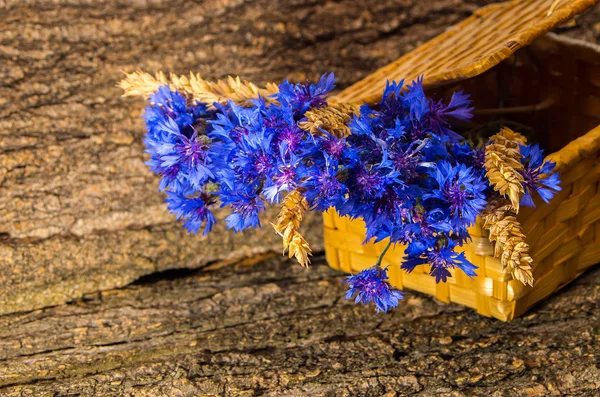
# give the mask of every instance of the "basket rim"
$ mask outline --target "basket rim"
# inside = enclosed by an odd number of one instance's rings
[[[563,172],[573,167],[582,160],[590,156],[595,152],[600,151],[600,124],[582,136],[572,141],[564,147],[557,151],[548,155],[545,160],[556,162],[555,171],[558,172]]]
[[[495,52],[486,54],[467,64],[452,70],[433,74],[424,77],[423,83],[425,87],[436,87],[468,79],[477,76],[494,67],[509,57],[518,50],[530,44],[536,39],[548,32],[554,27],[571,19],[597,3],[597,0],[574,0],[567,6],[555,9],[553,13],[526,30],[515,34],[513,40],[505,44]],[[502,8],[508,8],[527,0],[512,0],[488,5],[475,10],[472,15],[451,27],[442,33],[390,63],[378,69],[361,80],[355,83],[335,96],[334,100],[342,102],[358,102],[351,97],[359,97],[359,102],[376,103],[382,95],[374,94],[361,97],[360,93],[365,87],[384,79],[388,71],[422,54],[433,50],[440,43],[451,39],[471,24],[484,18],[491,13]]]

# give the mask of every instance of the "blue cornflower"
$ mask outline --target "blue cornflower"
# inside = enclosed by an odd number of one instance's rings
[[[402,182],[399,178],[399,173],[394,168],[390,160],[384,158],[382,162],[378,164],[366,164],[359,161],[348,167],[348,178],[346,183],[351,192],[351,195],[362,201],[370,202],[376,199],[381,198],[387,187],[393,185],[402,186]]]
[[[404,87],[404,79],[399,82],[393,81],[386,81],[386,86],[383,93],[382,98],[378,106],[378,111],[375,111],[367,105],[362,105],[360,113],[361,117],[364,116],[364,120],[372,120],[377,124],[381,124],[381,128],[389,128],[395,125],[398,120],[404,120],[406,116],[407,112],[406,102],[403,101],[401,93]],[[379,119],[374,120],[374,115],[379,116]]]
[[[422,149],[422,158],[424,163],[436,163],[439,161],[444,160],[451,161],[453,157],[451,151],[450,153],[448,149],[449,137],[442,137],[431,133],[427,139],[427,143]]]
[[[427,249],[419,256],[411,257],[407,257],[400,267],[408,272],[412,272],[416,266],[427,264],[431,265],[430,274],[435,277],[436,282],[446,282],[448,277],[452,276],[449,269],[459,268],[467,275],[471,277],[476,276],[475,270],[477,267],[467,260],[463,252],[457,253],[453,250],[453,245],[439,248],[439,239],[434,248]]]
[[[522,145],[520,148],[523,158],[524,168],[521,172],[524,180],[522,184],[525,189],[525,193],[521,201],[521,205],[534,207],[532,195],[536,191],[546,203],[553,198],[556,192],[561,190],[559,175],[558,173],[553,173],[555,166],[555,162],[544,161],[543,152],[538,145]]]
[[[213,113],[207,111],[205,105],[199,104],[187,107],[185,98],[181,94],[169,90],[168,86],[161,86],[157,92],[150,97],[150,104],[146,109],[144,116],[148,133],[144,139],[146,150],[151,157],[147,163],[154,172],[162,177],[159,186],[160,190],[168,189],[182,193],[190,184],[198,190],[207,179],[215,177],[208,167],[211,162],[211,155],[219,155],[218,150],[209,147],[211,140],[204,135],[200,136],[197,129],[194,125],[202,119],[209,119],[213,117]],[[204,126],[206,132],[210,132],[210,127]]]
[[[279,147],[284,145],[287,150],[294,152],[298,151],[303,142],[304,137],[305,133],[295,123],[290,125],[289,125],[282,128],[277,131],[276,140]]]
[[[245,108],[238,105],[231,101],[227,103],[223,104],[214,103],[218,111],[214,120],[209,121],[213,128],[212,135],[226,141],[231,141],[232,143],[239,144],[243,138],[248,135],[251,131],[258,131],[263,129],[263,121],[259,109],[253,107],[249,108]]]
[[[433,176],[438,185],[438,188],[423,196],[424,200],[435,199],[442,202],[438,205],[448,206],[453,224],[457,229],[468,226],[474,223],[478,214],[484,209],[487,203],[485,199],[484,192],[488,185],[485,181],[482,174],[474,172],[472,168],[468,167],[463,164],[452,166],[448,161],[440,161],[437,166]]]
[[[211,139],[205,135],[200,135],[195,130],[189,139],[185,134],[181,133],[179,126],[172,119],[168,119],[160,126],[166,132],[173,136],[172,142],[163,142],[160,146],[155,149],[161,162],[161,166],[165,169],[169,169],[173,167],[177,167],[180,174],[184,176],[193,188],[200,189],[202,185],[214,176],[213,172],[208,168],[212,161],[211,156],[218,155],[210,150]]]
[[[305,145],[306,132],[300,128],[294,118],[291,106],[279,107],[270,105],[266,110],[264,115],[265,119],[264,124],[268,135],[272,134],[276,136],[272,141],[273,147],[280,147],[284,144],[286,151],[297,152]],[[275,116],[276,123],[271,122]]]
[[[382,194],[385,183],[385,175],[377,169],[368,169],[364,167],[358,167],[353,175],[353,177],[350,182],[351,186],[358,189],[357,191],[363,198],[373,198],[378,197]]]
[[[205,224],[203,235],[207,234],[211,231],[213,226],[217,222],[210,208],[215,202],[215,199],[207,193],[201,193],[196,197],[190,197],[174,192],[168,191],[166,201],[170,212],[176,215],[177,219],[185,219],[184,227],[191,233],[197,234],[202,225]]]
[[[342,159],[347,149],[347,143],[345,138],[338,138],[334,136],[325,136],[324,138],[319,140],[318,143],[319,148],[323,154],[323,155],[328,156],[338,161]]]
[[[435,242],[434,235],[447,234],[451,232],[453,228],[447,216],[447,212],[440,208],[432,208],[427,211],[423,208],[421,204],[417,204],[412,208],[404,213],[404,222],[398,234],[398,241],[408,245],[408,256],[418,255],[423,252],[424,248],[420,251],[417,250],[418,247],[425,247],[432,246]]]
[[[457,268],[461,269],[464,273],[470,277],[476,276],[475,269],[478,268],[466,259],[464,252],[457,253],[452,249],[448,247],[446,247],[439,249],[433,249],[427,253],[427,260],[431,267],[430,274],[435,277],[437,283],[441,281],[446,282],[447,278],[451,275],[448,269]]]
[[[237,144],[235,152],[231,159],[232,166],[235,170],[246,183],[252,183],[261,180],[266,180],[270,181],[277,169],[277,165],[276,156],[271,143],[273,135],[267,135],[264,129],[256,132],[251,132],[243,136],[240,142]]]
[[[335,86],[335,78],[333,73],[322,75],[318,83],[314,85],[308,82],[307,83],[293,84],[286,80],[279,85],[279,91],[276,95],[277,100],[284,106],[291,106],[295,118],[298,120],[303,117],[304,113],[308,110],[326,106],[326,99],[328,94]]]
[[[225,219],[227,228],[232,228],[235,232],[239,232],[249,228],[260,227],[259,213],[264,211],[265,206],[258,193],[258,187],[253,185],[236,185],[234,189],[230,189],[226,186],[218,193],[222,203],[221,207],[230,207],[233,213]]]
[[[271,181],[268,181],[262,192],[265,197],[269,202],[274,203],[280,202],[282,192],[290,192],[296,188],[299,180],[306,174],[305,165],[301,162],[301,158],[297,156],[292,152],[287,150],[287,144],[283,141],[279,146],[279,158],[276,159],[277,169]]]
[[[485,172],[484,168],[485,158],[485,146],[473,148],[468,142],[454,142],[451,147],[452,159],[448,160],[455,164],[461,163],[480,171]]]
[[[403,294],[399,291],[395,289],[389,284],[387,274],[387,268],[382,268],[378,266],[374,266],[366,269],[355,275],[347,277],[346,283],[350,286],[345,296],[346,299],[351,299],[356,292],[355,303],[360,303],[367,304],[372,302],[375,303],[377,312],[387,312],[390,308],[397,307],[399,300],[403,299]]]
[[[366,232],[365,242],[374,238],[376,243],[390,237],[392,242],[397,242],[398,231],[404,226],[404,221],[403,214],[411,204],[406,193],[399,187],[392,185],[387,187],[380,197],[371,203],[353,202],[354,205],[350,212],[351,217],[362,217],[365,222]]]
[[[320,211],[325,211],[331,207],[340,207],[344,201],[348,191],[346,184],[341,181],[341,176],[338,170],[338,162],[333,158],[325,155],[323,163],[320,166],[316,165],[310,168],[306,172],[306,177],[301,185],[304,191],[304,194],[311,207]]]
[[[211,140],[206,135],[199,136],[196,130],[189,139],[185,135],[180,136],[180,142],[174,146],[174,150],[178,157],[179,163],[185,165],[188,169],[190,173],[190,179],[193,186],[200,187],[204,182],[210,178],[215,178],[212,172],[207,166],[210,161],[209,153]]]
[[[414,125],[421,122],[425,116],[430,112],[430,108],[429,101],[424,92],[423,87],[423,76],[421,74],[415,82],[413,79],[412,85],[408,86],[402,98],[404,106],[409,109],[409,116],[410,122]]]
[[[460,135],[450,129],[448,118],[452,117],[459,120],[465,121],[469,120],[473,117],[472,112],[474,108],[471,106],[470,95],[463,94],[463,90],[453,93],[449,103],[447,105],[442,101],[429,100],[429,107],[430,111],[427,115],[427,128],[442,136],[447,136],[454,140],[459,140],[463,138]]]
[[[420,173],[416,170],[423,161],[423,154],[422,150],[429,142],[424,140],[422,141],[414,141],[406,145],[396,144],[392,144],[389,150],[389,156],[395,168],[400,174],[404,182],[411,182],[418,178],[419,178]]]
[[[149,100],[150,103],[161,108],[165,114],[176,122],[178,126],[183,127],[190,125],[194,122],[194,112],[188,112],[187,101],[178,91],[171,91],[167,85],[161,85],[155,94],[150,95]]]

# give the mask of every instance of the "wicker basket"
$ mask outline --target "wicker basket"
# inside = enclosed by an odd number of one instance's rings
[[[522,314],[531,306],[574,279],[590,266],[600,261],[600,47],[550,34],[541,36],[554,26],[566,21],[596,2],[588,0],[565,1],[555,4],[551,16],[546,15],[555,2],[551,0],[529,0],[504,3],[482,8],[471,17],[395,62],[379,70],[341,93],[336,100],[348,102],[373,102],[379,99],[376,94],[382,92],[386,79],[414,78],[418,74],[425,73],[425,84],[433,95],[442,96],[457,89],[463,89],[472,95],[477,109],[475,123],[488,121],[502,116],[547,133],[537,138],[554,153],[549,156],[556,163],[561,175],[563,190],[548,204],[537,203],[536,209],[523,209],[519,214],[534,260],[534,287],[525,286],[503,272],[499,260],[492,256],[493,248],[479,222],[470,231],[473,241],[463,247],[467,258],[478,267],[478,276],[472,279],[457,270],[447,282],[436,284],[425,265],[408,274],[400,269],[404,247],[400,246],[389,250],[382,263],[389,266],[390,283],[402,289],[406,288],[432,295],[444,302],[454,302],[476,309],[479,313],[506,321]],[[364,223],[339,216],[331,210],[324,215],[326,258],[332,267],[352,274],[373,265],[387,242],[362,244],[365,238]]]

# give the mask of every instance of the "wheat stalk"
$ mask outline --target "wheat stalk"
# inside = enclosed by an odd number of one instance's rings
[[[302,266],[307,267],[310,262],[308,257],[312,252],[308,244],[298,230],[303,219],[305,213],[308,209],[308,202],[301,192],[294,190],[286,196],[281,205],[281,209],[275,224],[272,224],[276,231],[283,239],[283,254],[285,254],[287,249],[289,258],[295,257]]]
[[[270,96],[278,92],[277,85],[269,82],[265,88],[261,88],[248,81],[243,81],[238,77],[227,76],[226,81],[220,80],[213,82],[203,79],[199,73],[190,73],[189,77],[184,75],[179,76],[171,73],[168,79],[161,70],[154,75],[141,71],[137,71],[127,75],[118,85],[124,92],[123,96],[140,96],[147,97],[158,90],[161,85],[168,85],[172,90],[176,90],[193,100],[209,104],[217,102],[221,103],[230,100],[239,103],[243,103],[261,96],[269,101],[273,100]]]
[[[485,153],[485,161],[486,175],[492,187],[502,195],[508,196],[515,211],[518,213],[519,209],[519,203],[524,190],[522,184],[523,178],[520,172],[524,167],[521,161],[520,145],[526,144],[526,139],[520,134],[511,130],[510,128],[503,127],[500,132],[490,138],[490,143],[486,146]]]
[[[306,120],[299,123],[299,126],[306,131],[308,131],[312,134],[317,134],[324,130],[339,138],[350,135],[350,129],[347,125],[351,119],[352,115],[356,114],[360,111],[356,105],[342,103],[335,104],[322,108],[310,110],[305,113]]]
[[[124,92],[123,96],[140,96],[147,97],[158,90],[161,85],[170,84],[164,73],[161,71],[157,72],[154,76],[148,73],[141,71],[137,71],[132,73],[126,74],[126,77],[117,84]]]
[[[514,279],[518,280],[526,285],[533,285],[532,264],[533,260],[529,254],[530,247],[525,241],[525,237],[521,226],[516,217],[516,212],[509,200],[503,198],[490,202],[482,217],[484,222],[483,227],[489,231],[489,239],[496,242],[494,256],[499,257],[504,271],[506,272],[510,271]]]

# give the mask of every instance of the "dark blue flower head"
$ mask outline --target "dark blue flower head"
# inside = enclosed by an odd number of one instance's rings
[[[346,198],[348,192],[348,188],[345,182],[343,182],[344,176],[338,169],[338,163],[335,159],[328,156],[324,156],[324,161],[319,164],[315,164],[306,170],[306,176],[301,184],[305,196],[310,204],[311,208],[321,211],[325,211],[331,207],[338,208],[342,206]]]
[[[440,208],[446,208],[450,211],[451,220],[455,230],[472,225],[475,222],[476,218],[487,205],[484,193],[488,185],[484,179],[483,175],[462,164],[453,166],[448,162],[442,161],[438,163],[433,176],[438,186],[433,190],[422,197],[426,200],[436,200],[436,205]]]
[[[365,304],[373,302],[376,306],[377,312],[386,312],[391,308],[396,307],[403,296],[401,292],[395,289],[389,284],[387,274],[387,268],[382,268],[377,266],[366,269],[355,275],[347,277],[346,283],[350,286],[346,294],[346,299],[351,299],[356,293],[355,302]]]
[[[366,105],[361,108],[361,116],[369,117],[366,120],[372,119],[374,114],[379,116],[380,120],[372,120],[381,124],[379,128],[389,128],[393,125],[395,125],[397,121],[404,120],[407,110],[405,103],[402,98],[402,91],[404,87],[404,79],[399,82],[393,81],[386,81],[386,86],[383,93],[382,98],[378,106],[378,110],[375,114],[372,109]]]
[[[275,159],[277,166],[275,173],[271,181],[266,182],[262,192],[265,198],[271,203],[279,203],[280,201],[282,192],[290,192],[298,187],[299,182],[302,178],[307,176],[307,172],[306,165],[302,163],[302,158],[297,156],[292,151],[288,151],[286,142],[282,142],[279,146],[279,157]]]
[[[223,187],[219,194],[221,201],[221,207],[227,207],[231,208],[232,212],[225,220],[228,228],[232,228],[235,232],[239,232],[249,228],[260,227],[259,213],[264,212],[265,206],[258,192],[258,187],[251,185],[243,186],[237,185],[232,191],[227,187]]]
[[[462,270],[467,275],[471,277],[477,276],[474,270],[478,268],[466,259],[464,252],[457,253],[452,249],[448,247],[446,247],[439,249],[433,249],[427,253],[427,260],[431,267],[430,274],[435,277],[436,282],[446,282],[447,278],[451,276],[449,269],[458,268]]]
[[[464,141],[462,142],[454,142],[450,150],[452,157],[450,160],[454,164],[464,164],[469,167],[471,167],[480,172],[485,172],[484,166],[485,158],[485,147],[472,147],[472,145]]]
[[[172,119],[181,127],[187,126],[193,123],[194,119],[193,111],[189,113],[186,99],[179,93],[175,91],[171,91],[168,86],[164,85],[159,87],[158,91],[151,95],[150,94],[149,102],[155,106],[161,107],[166,116]]]
[[[326,99],[329,93],[335,86],[335,78],[333,72],[322,76],[317,84],[305,83],[293,84],[286,80],[279,86],[279,91],[275,98],[284,106],[290,106],[296,119],[300,119],[307,110],[326,106]]]
[[[185,220],[184,227],[190,232],[196,234],[204,224],[204,228],[203,235],[208,234],[211,230],[216,221],[215,217],[212,213],[210,208],[215,202],[215,198],[207,193],[202,193],[196,197],[187,197],[184,195],[168,191],[166,201],[170,212],[176,215],[177,219],[181,219]]]
[[[398,174],[390,164],[380,164],[376,166],[366,166],[360,163],[355,163],[350,171],[347,183],[353,194],[359,199],[363,201],[371,201],[381,197],[385,191],[387,186],[394,184],[402,184],[397,178]]]
[[[191,186],[199,190],[203,184],[215,178],[211,166],[214,157],[218,157],[222,155],[218,145],[213,147],[213,142],[209,135],[213,129],[203,121],[213,117],[214,113],[208,112],[203,104],[198,104],[191,106],[186,106],[186,100],[181,94],[169,90],[168,86],[161,86],[157,92],[150,97],[150,104],[146,109],[144,116],[148,132],[144,139],[146,150],[151,157],[148,163],[152,171],[161,176],[160,190],[168,189],[173,191],[182,192],[186,190]]]
[[[454,140],[459,140],[463,138],[460,135],[450,129],[449,117],[464,121],[470,120],[473,117],[472,112],[474,108],[471,106],[470,95],[463,94],[463,91],[454,92],[448,104],[441,101],[430,100],[430,110],[427,116],[427,128],[442,136],[447,136]]]
[[[407,89],[403,96],[403,104],[409,111],[409,117],[410,121],[414,126],[421,122],[426,115],[430,112],[429,101],[424,92],[423,85],[423,76],[419,76]]]
[[[521,205],[534,207],[532,194],[537,192],[544,202],[548,203],[554,196],[556,192],[561,190],[559,175],[558,173],[553,173],[555,167],[555,163],[548,161],[544,161],[543,152],[538,145],[522,145],[520,148],[524,166],[522,173],[524,181],[522,183],[525,190],[525,193],[521,200]]]
[[[463,252],[457,253],[453,250],[453,245],[439,247],[445,243],[440,244],[440,240],[435,240],[435,246],[422,251],[420,255],[416,256],[407,256],[400,267],[408,272],[412,272],[416,266],[430,264],[430,274],[435,277],[436,282],[447,282],[447,277],[451,277],[450,269],[459,268],[470,277],[476,276],[475,270],[477,267],[467,260]]]
[[[173,167],[177,167],[182,175],[192,187],[200,189],[202,185],[210,179],[214,179],[214,174],[209,168],[212,161],[211,157],[215,155],[214,151],[211,151],[211,139],[205,135],[199,135],[195,129],[190,137],[182,133],[176,123],[170,119],[162,125],[164,129],[174,136],[174,141],[171,143],[164,143],[157,151],[160,157],[162,167],[169,169]]]

